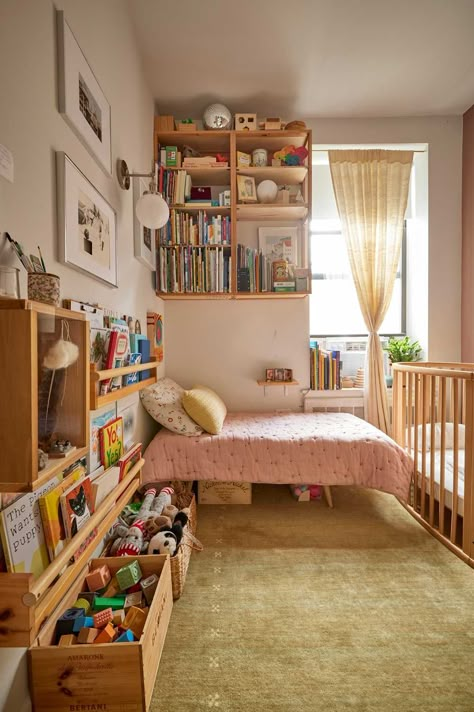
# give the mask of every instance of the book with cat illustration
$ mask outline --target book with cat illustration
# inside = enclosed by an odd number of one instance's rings
[[[78,531],[90,518],[94,511],[92,487],[90,477],[85,478],[76,483],[60,496],[60,504],[63,522],[67,539],[72,538]]]

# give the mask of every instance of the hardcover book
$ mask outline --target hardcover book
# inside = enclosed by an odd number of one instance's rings
[[[83,464],[78,463],[67,477],[66,477],[52,490],[39,498],[38,502],[40,511],[46,545],[50,562],[58,555],[63,548],[66,536],[60,510],[60,498],[72,485],[85,476],[86,469]]]
[[[142,443],[137,443],[130,448],[118,461],[119,471],[119,481],[121,481],[133,466],[141,459]]]
[[[16,573],[31,573],[37,578],[49,564],[49,560],[38,501],[39,498],[56,487],[62,481],[62,474],[56,476],[33,492],[23,495],[2,510],[0,514],[0,533],[2,540],[3,549],[8,571]]]
[[[101,460],[106,470],[116,463],[123,453],[123,420],[120,416],[100,429],[100,438]]]
[[[108,423],[112,421],[117,417],[116,408],[116,404],[112,403],[104,406],[90,413],[90,447],[88,461],[88,471],[93,472],[101,465],[100,444],[100,430]]]
[[[150,361],[150,339],[141,339],[138,344],[138,350],[141,355],[141,363],[146,363]],[[147,369],[139,372],[139,380],[143,381],[150,378],[150,371],[151,370]]]
[[[131,385],[139,381],[139,371],[133,372],[125,375],[123,386]],[[137,352],[138,353],[131,353],[129,359],[129,365],[131,366],[135,364],[139,364],[141,361],[141,353]]]
[[[62,516],[66,537],[68,539],[72,538],[92,515],[94,511],[92,492],[92,485],[89,476],[76,483],[60,496],[60,504]]]
[[[117,465],[106,470],[92,482],[92,499],[95,510],[101,503],[116,486],[120,480],[120,469]]]

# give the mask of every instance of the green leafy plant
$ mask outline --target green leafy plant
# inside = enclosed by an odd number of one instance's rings
[[[404,362],[411,362],[420,360],[420,356],[422,349],[418,341],[413,341],[407,336],[402,338],[390,337],[388,343],[383,347],[385,351],[387,351],[391,363]]]

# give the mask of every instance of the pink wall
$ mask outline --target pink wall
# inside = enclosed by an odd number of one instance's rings
[[[463,177],[462,200],[462,306],[461,310],[462,320],[461,357],[464,362],[474,362],[474,105],[463,115]]]

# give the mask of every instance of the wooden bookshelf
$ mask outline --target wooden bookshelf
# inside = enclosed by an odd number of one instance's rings
[[[90,410],[96,410],[107,404],[114,402],[131,394],[141,390],[157,382],[156,371],[159,365],[156,360],[151,360],[150,362],[121,367],[113,369],[100,370],[96,370],[95,364],[90,364]],[[99,395],[100,389],[100,382],[110,378],[118,377],[126,375],[130,373],[141,372],[145,370],[155,371],[153,375],[146,379],[117,389],[112,390],[103,395]]]
[[[166,146],[176,146],[181,153],[186,145],[204,155],[223,154],[229,163],[227,168],[163,168],[172,172],[183,170],[189,174],[193,185],[215,187],[212,196],[215,200],[223,185],[231,186],[231,207],[220,207],[198,208],[191,205],[170,205],[176,212],[194,215],[205,212],[208,217],[208,224],[218,216],[230,217],[231,240],[230,271],[227,252],[216,266],[207,253],[194,253],[194,249],[200,246],[189,245],[187,257],[178,251],[172,259],[165,253],[158,254],[158,281],[171,278],[172,285],[176,282],[183,291],[156,291],[161,298],[170,300],[185,299],[282,299],[305,298],[309,292],[238,292],[237,287],[237,244],[258,250],[258,227],[294,226],[298,228],[298,267],[310,268],[310,254],[309,227],[311,216],[312,182],[312,166],[311,161],[312,135],[310,130],[266,131],[202,130],[186,133],[175,131],[154,131],[154,144],[155,158],[159,157],[159,149]],[[279,187],[286,186],[299,188],[300,196],[294,189],[290,195],[291,202],[266,204],[257,203],[243,203],[238,200],[237,180],[238,176],[247,176],[255,181],[256,187],[262,180],[273,180]],[[308,155],[303,165],[293,166],[282,165],[278,166],[271,165],[272,156],[277,151],[289,145],[308,148]],[[197,270],[202,284],[204,274],[224,274],[222,291],[194,292],[181,286],[184,280],[190,285]],[[251,154],[257,148],[267,149],[269,166],[237,166],[237,151]],[[176,230],[186,229],[186,225],[176,220]],[[171,247],[168,243],[161,244],[158,238],[158,247]],[[214,288],[214,282],[210,279],[210,287]],[[253,230],[254,237],[249,236]]]

